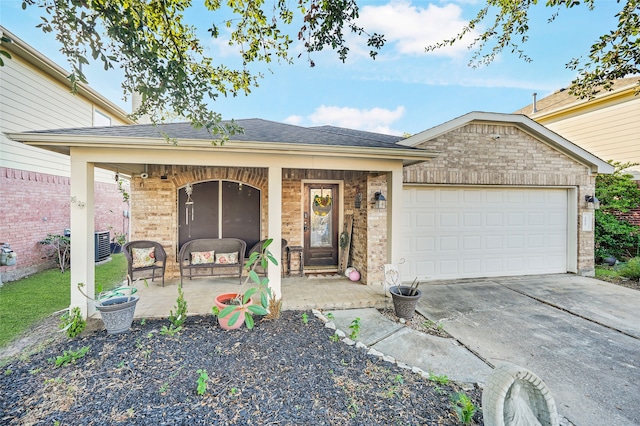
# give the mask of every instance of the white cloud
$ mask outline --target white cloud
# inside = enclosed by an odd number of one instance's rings
[[[303,117],[299,115],[291,115],[283,120],[283,122],[288,124],[295,125],[300,125],[303,121]]]
[[[459,33],[468,22],[462,18],[462,8],[455,4],[447,4],[441,7],[431,4],[425,7],[414,6],[408,0],[395,0],[379,6],[363,6],[358,23],[370,33],[376,32],[384,34],[387,45],[394,45],[399,53],[405,55],[425,55],[425,47],[451,37]],[[453,46],[436,50],[433,54],[448,56],[459,56],[467,52],[468,41],[463,40]]]
[[[328,106],[323,105],[315,109],[313,113],[306,117],[311,124],[316,126],[323,125],[330,125],[379,133],[401,135],[401,132],[392,128],[391,124],[402,118],[405,112],[404,106],[398,106],[395,110],[391,110],[383,108],[361,109],[348,107]]]

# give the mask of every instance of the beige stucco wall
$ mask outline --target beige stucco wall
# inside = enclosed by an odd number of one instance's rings
[[[576,198],[573,202],[577,207],[577,216],[568,222],[576,224],[577,242],[577,272],[582,275],[594,275],[594,231],[581,231],[582,214],[589,211],[584,199],[585,195],[593,195],[595,186],[595,175],[591,174],[588,167],[570,158],[514,126],[471,123],[434,139],[422,143],[419,148],[441,152],[438,157],[429,162],[407,167],[404,171],[404,183],[464,185],[490,185],[532,187],[564,187],[575,190]]]

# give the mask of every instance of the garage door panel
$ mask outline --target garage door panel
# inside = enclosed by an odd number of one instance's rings
[[[416,189],[413,193],[413,197],[416,203],[426,205],[435,203],[436,189],[422,189],[418,190]]]
[[[403,223],[402,256],[406,262],[401,269],[403,281],[411,281],[416,277],[420,279],[438,279],[567,272],[567,191],[563,189],[539,188],[533,189],[485,188],[475,189],[448,187],[444,188],[418,188],[404,189],[404,199],[412,201],[404,206]]]
[[[457,228],[459,223],[458,218],[458,213],[453,211],[448,211],[439,214],[438,219],[438,223],[440,227],[448,227]]]
[[[431,228],[435,227],[436,223],[436,216],[434,213],[424,212],[418,212],[415,216],[415,226],[418,228]]]
[[[456,236],[441,236],[439,239],[439,244],[438,246],[440,251],[458,251],[459,247],[458,240],[460,239]]]
[[[527,214],[527,225],[530,226],[544,226],[545,224],[545,214],[542,212],[532,212]]]
[[[462,246],[463,250],[467,251],[472,250],[482,250],[482,237],[479,235],[466,235],[462,237],[462,242],[463,240]]]
[[[463,219],[463,226],[467,228],[473,227],[477,227],[482,226],[482,214],[477,212],[470,212],[468,213],[463,213],[462,217]]]
[[[485,214],[484,212],[485,221],[485,226],[502,227],[504,224],[504,214],[501,212],[487,212]]]
[[[536,235],[529,235],[528,238],[527,243],[527,247],[531,249],[538,248],[544,248],[545,244],[545,239],[544,235],[540,234]]]

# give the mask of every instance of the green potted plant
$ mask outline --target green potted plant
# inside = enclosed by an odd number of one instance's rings
[[[218,322],[221,328],[228,330],[240,328],[244,322],[248,329],[252,329],[254,325],[253,315],[268,315],[269,300],[273,296],[268,284],[270,280],[266,277],[261,278],[254,269],[259,265],[266,270],[268,266],[268,262],[278,265],[277,261],[268,249],[268,246],[272,243],[273,239],[267,239],[263,245],[260,252],[253,252],[245,264],[245,268],[248,272],[247,277],[240,291],[236,293],[226,293],[216,296],[215,301],[215,305],[211,311],[218,316]],[[243,290],[251,282],[253,286]]]

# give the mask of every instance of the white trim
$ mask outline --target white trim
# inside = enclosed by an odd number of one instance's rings
[[[578,274],[578,220],[579,222],[578,213],[578,188],[572,187],[567,189],[567,271]]]

